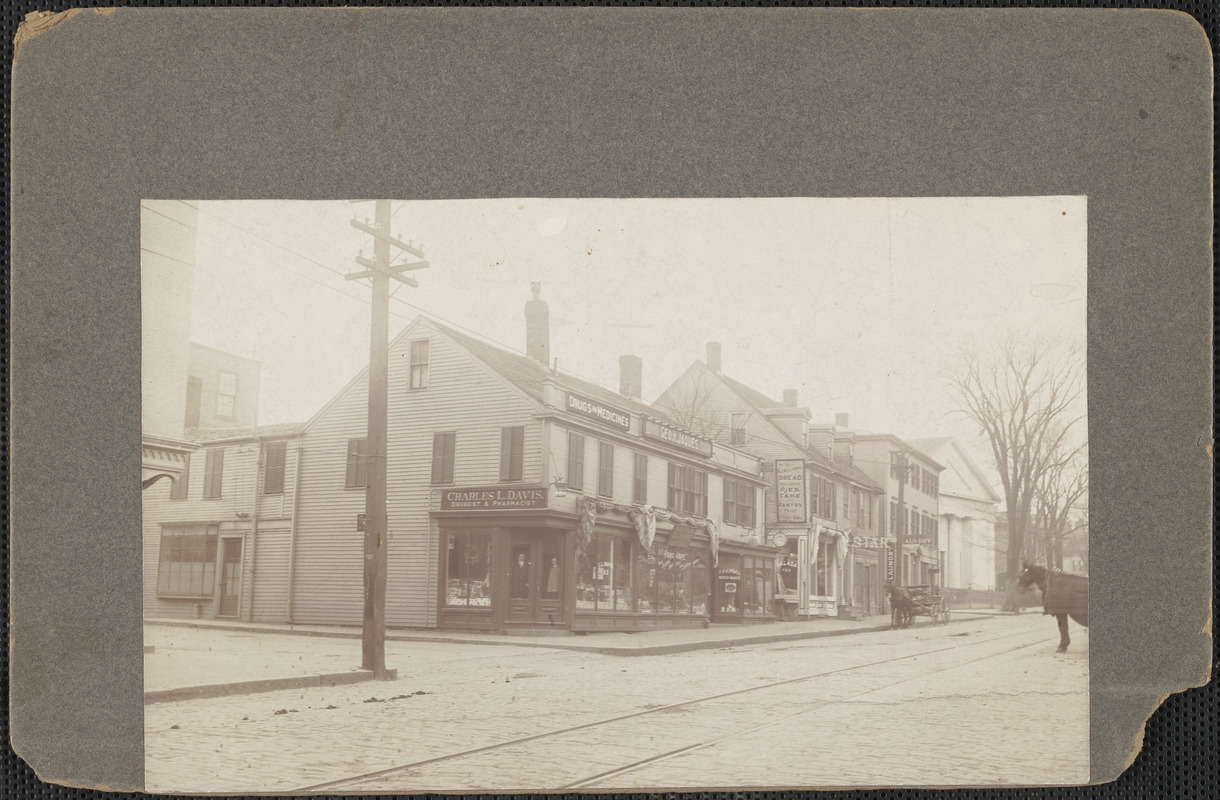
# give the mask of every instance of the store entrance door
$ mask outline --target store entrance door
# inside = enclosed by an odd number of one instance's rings
[[[509,623],[527,623],[552,626],[563,622],[562,601],[564,590],[564,561],[561,535],[552,533],[514,532],[511,538],[509,574],[509,599],[508,619]]]
[[[223,538],[220,590],[217,617],[233,618],[238,616],[241,590],[241,576],[242,538]]]

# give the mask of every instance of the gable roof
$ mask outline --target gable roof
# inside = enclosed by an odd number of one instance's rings
[[[764,411],[783,408],[783,404],[720,372],[713,371],[700,361],[696,361],[695,366],[701,366],[744,402],[759,412],[758,417],[764,421],[785,441],[789,442],[803,454],[806,461],[827,471],[848,479],[866,488],[877,491],[884,491],[881,487],[863,471],[854,466],[835,461],[813,447],[803,447],[774,423]]]
[[[992,488],[986,475],[978,466],[968,453],[954,437],[938,437],[923,439],[911,440],[910,444],[921,452],[934,457],[946,465],[945,470],[941,477],[940,490],[941,494],[950,494],[988,500],[992,502],[999,502],[1000,497]]]
[[[748,404],[759,410],[777,408],[782,407],[782,403],[776,401],[738,381],[722,373],[713,371],[707,370],[720,379],[733,391],[737,394]]]
[[[537,402],[543,403],[543,383],[549,376],[562,388],[569,389],[604,403],[680,427],[670,416],[637,398],[630,398],[603,386],[548,367],[540,362],[526,355],[512,352],[451,328],[430,318],[424,318],[435,328],[454,341]]]

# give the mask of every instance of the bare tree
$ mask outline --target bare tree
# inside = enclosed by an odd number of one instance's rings
[[[1045,472],[1035,488],[1038,528],[1042,531],[1046,565],[1053,568],[1063,569],[1064,539],[1077,528],[1078,523],[1072,521],[1079,511],[1078,506],[1087,495],[1088,487],[1088,470],[1087,445],[1082,445],[1069,460],[1056,459],[1051,467]]]
[[[1022,341],[1008,335],[986,356],[976,351],[965,351],[945,375],[949,390],[960,404],[960,411],[976,425],[989,444],[1004,490],[1008,520],[1006,611],[1015,609],[1016,580],[1037,493],[1047,474],[1068,464],[1085,445],[1071,445],[1075,424],[1085,417],[1078,405],[1083,392],[1083,370],[1079,360],[1045,340]]]
[[[715,391],[711,378],[704,372],[695,372],[690,380],[677,383],[669,388],[656,402],[657,407],[664,410],[680,426],[697,435],[715,441],[729,443],[731,433],[724,414],[714,403]]]

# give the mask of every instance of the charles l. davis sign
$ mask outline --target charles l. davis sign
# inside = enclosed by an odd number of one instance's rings
[[[775,476],[778,522],[801,523],[807,521],[804,464],[804,460],[776,460],[775,465]]]
[[[506,510],[543,509],[547,508],[547,487],[473,487],[448,489],[441,492],[441,510]]]

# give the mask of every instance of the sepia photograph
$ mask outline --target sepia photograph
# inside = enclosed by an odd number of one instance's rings
[[[146,199],[140,203],[141,419],[145,790],[157,793],[589,792],[856,787],[1081,785],[1090,782],[1089,473],[1086,329],[1089,206],[1084,195],[1043,196],[234,200]]]

